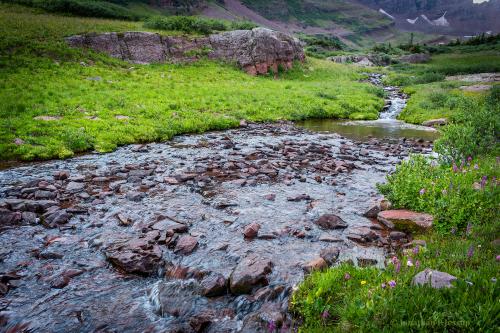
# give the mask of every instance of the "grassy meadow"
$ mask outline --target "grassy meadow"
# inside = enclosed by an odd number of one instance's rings
[[[63,37],[90,32],[146,30],[141,22],[60,16],[16,6],[0,4],[0,125],[0,156],[1,160],[67,158],[78,152],[93,150],[105,152],[124,144],[167,140],[178,134],[236,127],[243,118],[249,121],[297,120],[312,117],[329,117],[359,119],[375,119],[383,103],[381,90],[357,81],[363,76],[356,69],[324,61],[312,59],[276,79],[272,76],[251,77],[231,65],[204,60],[193,64],[168,64],[134,65],[89,51],[68,48]],[[39,120],[35,117],[51,116],[54,120]]]

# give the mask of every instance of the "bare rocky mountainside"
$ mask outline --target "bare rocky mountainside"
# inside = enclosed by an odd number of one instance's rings
[[[500,31],[500,0],[490,0],[479,3],[475,3],[471,0],[365,0],[359,0],[359,2],[374,9],[382,11],[388,16],[392,16],[399,28],[429,32],[447,33],[463,35],[480,33],[488,31],[496,32]]]

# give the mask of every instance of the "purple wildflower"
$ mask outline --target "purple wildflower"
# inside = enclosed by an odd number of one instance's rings
[[[422,188],[419,192],[420,195],[424,195],[426,192],[425,188]]]
[[[269,332],[275,332],[276,329],[276,325],[274,321],[270,321],[268,324],[268,328]]]
[[[470,235],[472,231],[472,225],[469,221],[466,228],[466,235]]]
[[[321,315],[321,316],[323,319],[327,319],[330,315],[328,311],[329,310],[325,310]]]
[[[397,265],[395,264],[399,262],[399,261],[397,257],[395,256],[394,255],[391,259],[392,264]]]
[[[470,156],[468,156],[467,161],[470,163],[472,161],[472,157]]]
[[[401,265],[399,261],[398,261],[395,266],[395,272],[396,274],[400,272]]]
[[[487,176],[483,176],[481,180],[481,184],[480,182],[481,188],[484,188],[486,184],[487,180]]]
[[[451,230],[451,232],[454,236],[456,234],[457,230],[456,226],[455,228],[454,226]]]
[[[417,270],[420,266],[420,261],[418,260],[417,259],[415,263],[415,267]]]
[[[386,284],[384,283],[382,283],[381,286],[382,289],[385,289],[386,288]],[[500,257],[500,256],[499,255],[499,257]]]
[[[388,282],[390,283],[388,283],[391,288],[395,288],[396,286],[396,281],[392,280],[390,281]]]
[[[500,261],[500,255],[497,255],[496,257],[496,261]]]
[[[346,274],[345,272],[344,278],[345,280],[349,280],[351,277],[351,275],[347,272]]]
[[[478,170],[479,168],[478,164],[475,164],[474,167],[475,170]]]
[[[474,246],[471,245],[468,250],[467,254],[468,258],[472,258],[474,254]]]
[[[418,254],[420,249],[418,245],[414,248],[413,247],[413,252],[416,256]]]

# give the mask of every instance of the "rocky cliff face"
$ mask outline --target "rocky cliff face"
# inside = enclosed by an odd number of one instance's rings
[[[305,57],[302,46],[298,40],[286,34],[262,28],[257,28],[252,30],[242,30],[232,31],[200,38],[190,38],[179,36],[163,36],[159,34],[146,32],[137,32],[93,34],[72,36],[65,40],[73,47],[85,47],[99,52],[103,52],[113,57],[132,62],[146,64],[150,63],[194,61],[205,55],[212,59],[216,59],[236,63],[248,73],[254,75],[267,73],[270,69],[277,73],[279,65],[288,70],[292,67],[294,60],[303,61]]]

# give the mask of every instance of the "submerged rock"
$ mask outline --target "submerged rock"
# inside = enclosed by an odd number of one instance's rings
[[[113,244],[105,250],[105,254],[108,260],[114,265],[128,273],[132,273],[148,275],[156,273],[162,262],[162,251],[159,246],[150,244],[146,239],[132,239],[122,243],[117,243]]]
[[[347,223],[344,222],[339,216],[332,214],[324,214],[315,221],[314,223],[320,227],[324,229],[340,229],[347,228]]]
[[[267,276],[272,270],[272,263],[269,259],[262,258],[256,255],[250,255],[242,260],[233,271],[230,277],[230,289],[233,294],[246,294],[251,292],[256,287],[268,284]]]

